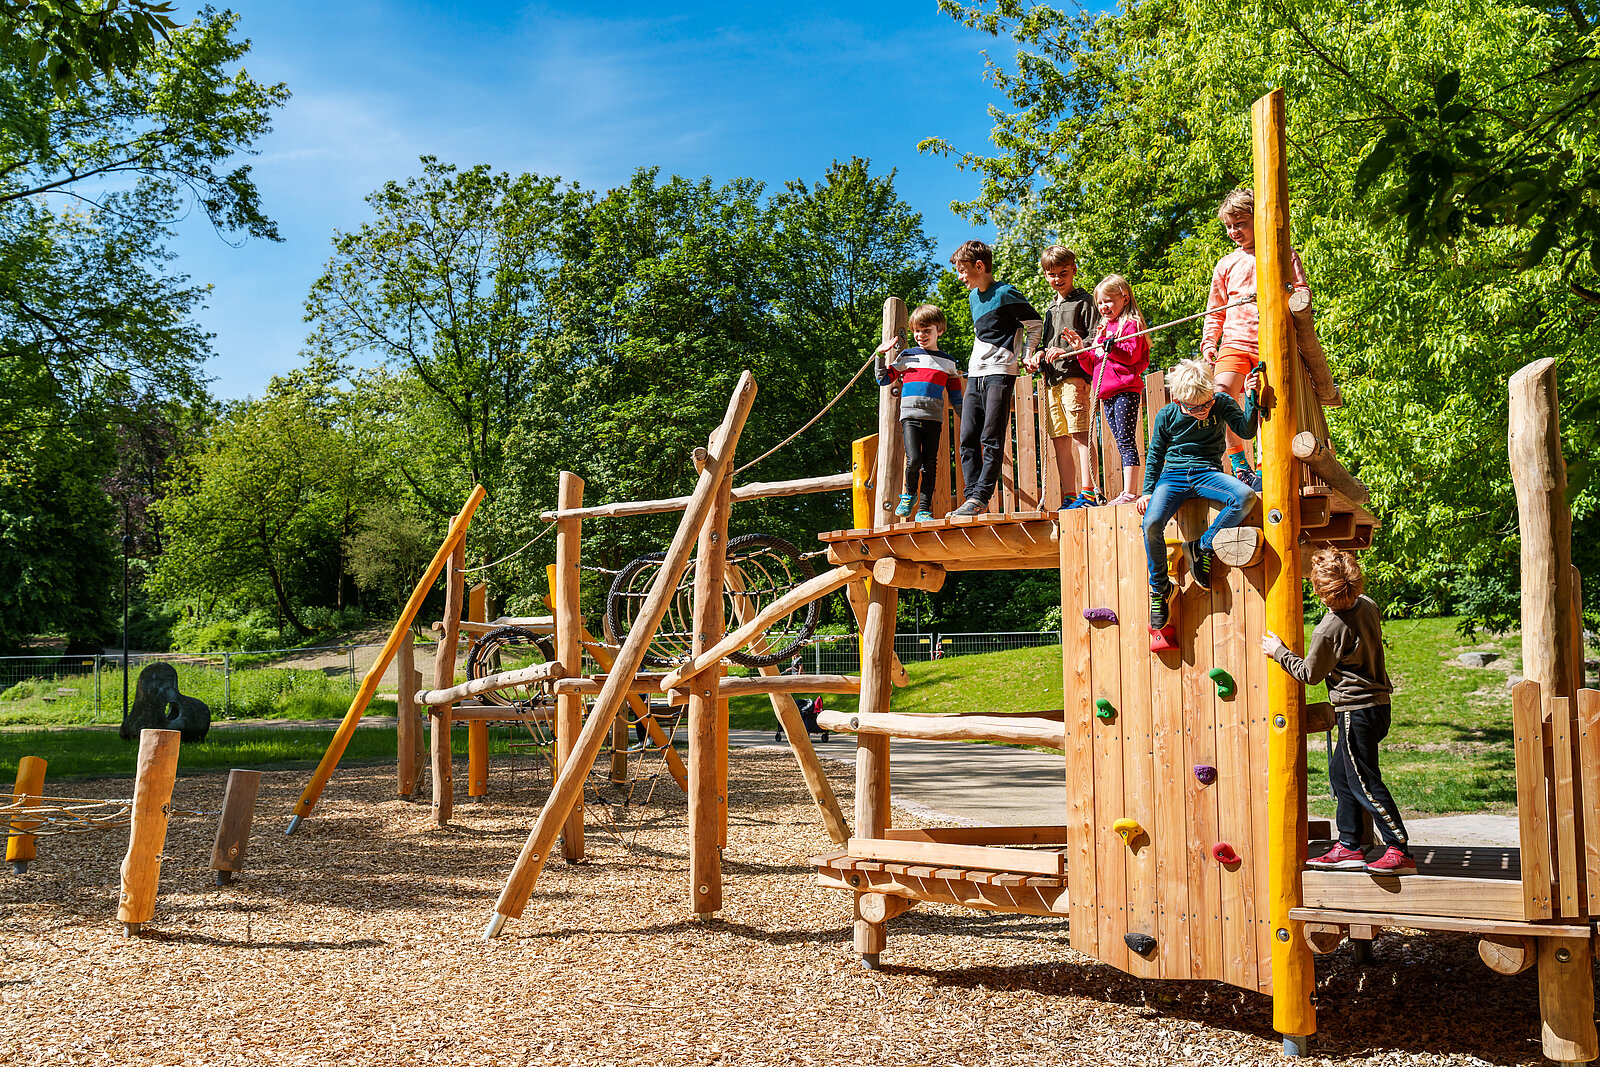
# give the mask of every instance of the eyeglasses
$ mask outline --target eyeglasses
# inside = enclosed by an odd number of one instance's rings
[[[1192,405],[1179,403],[1181,410],[1186,413],[1191,415],[1203,413],[1211,407],[1214,401],[1209,399],[1198,405]]]

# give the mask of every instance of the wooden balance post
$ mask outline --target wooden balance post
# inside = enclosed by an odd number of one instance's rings
[[[248,848],[249,838],[262,772],[253,770],[233,769],[229,775],[224,794],[222,809],[214,842],[210,866],[215,872],[216,883],[220,886],[231,884],[235,874],[243,870]]]
[[[10,820],[10,831],[6,846],[6,859],[15,874],[26,874],[30,863],[37,858],[36,839],[31,832],[37,825],[37,821],[15,816]],[[41,757],[25,756],[19,759],[12,800],[23,809],[37,806],[42,793],[47,763]]]
[[[181,736],[178,731],[146,729],[141,734],[132,807],[129,848],[121,867],[121,888],[117,918],[123,925],[125,936],[133,936],[153,917],[169,817],[171,795],[175,781]]]

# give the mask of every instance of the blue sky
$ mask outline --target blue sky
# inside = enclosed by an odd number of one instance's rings
[[[206,367],[222,400],[260,394],[271,376],[297,366],[308,327],[302,320],[305,294],[329,257],[333,232],[357,228],[369,216],[363,198],[386,181],[415,174],[423,153],[457,164],[553,175],[599,190],[621,183],[639,166],[721,181],[748,175],[774,189],[790,178],[819,179],[832,159],[870,157],[876,171],[898,167],[897,191],[920,212],[943,257],[967,236],[992,237],[949,213],[948,204],[974,195],[977,181],[946,160],[916,153],[917,141],[938,135],[965,149],[985,149],[997,95],[983,79],[985,48],[1004,60],[1008,43],[976,34],[938,11],[935,0],[787,5],[690,4],[532,5],[354,0],[277,0],[243,5],[240,32],[254,44],[245,66],[257,80],[285,82],[293,94],[252,163],[266,209],[279,225],[283,244],[253,241],[235,249],[191,216],[173,244],[178,268],[214,287],[199,322],[214,335],[215,357]]]

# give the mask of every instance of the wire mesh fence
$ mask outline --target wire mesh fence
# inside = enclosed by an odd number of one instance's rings
[[[205,702],[217,718],[312,718],[341,716],[383,646],[366,644],[235,652],[181,653],[133,653],[128,656],[127,689],[131,701],[140,671],[150,662],[168,662],[177,670],[179,691]],[[40,723],[64,724],[119,722],[123,709],[124,674],[121,654],[0,656],[0,725]],[[894,648],[902,662],[928,662],[939,658],[1059,644],[1059,631],[898,633]],[[859,671],[859,641],[855,633],[816,635],[801,652],[797,662],[800,672],[816,674],[850,674]],[[418,642],[414,658],[427,679],[436,645]],[[393,692],[395,667],[391,664],[378,690]],[[598,672],[600,668],[586,657],[585,670]]]

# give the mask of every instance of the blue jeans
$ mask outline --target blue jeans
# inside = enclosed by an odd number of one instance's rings
[[[1193,468],[1176,470],[1167,469],[1162,472],[1152,493],[1144,518],[1144,528],[1151,591],[1162,593],[1167,589],[1168,571],[1164,528],[1184,502],[1198,497],[1223,504],[1223,509],[1199,539],[1201,550],[1209,550],[1217,533],[1239,524],[1254,506],[1257,493],[1237,478],[1215,469]]]

